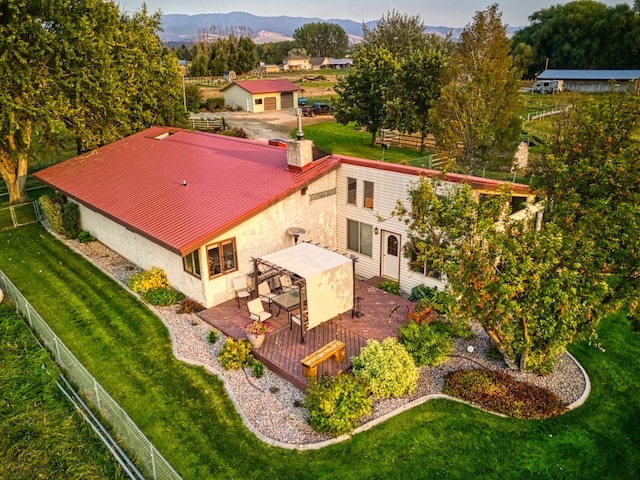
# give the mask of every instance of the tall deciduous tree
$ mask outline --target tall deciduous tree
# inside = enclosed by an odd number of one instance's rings
[[[0,172],[8,188],[10,203],[27,201],[25,186],[29,160],[33,154],[32,139],[53,145],[64,132],[76,138],[79,151],[84,151],[133,133],[154,123],[181,125],[186,119],[183,111],[180,75],[175,57],[164,50],[156,33],[160,24],[160,14],[149,17],[144,9],[130,16],[120,14],[114,3],[97,0],[44,0],[36,3],[23,0],[10,0],[3,5],[0,29]]]
[[[394,87],[389,93],[386,100],[387,118],[385,122],[386,127],[410,134],[420,133],[423,144],[426,136],[431,132],[432,126],[430,120],[429,113],[439,97],[442,86],[441,77],[446,58],[442,50],[430,49],[412,51],[407,57],[399,62],[393,78]]]
[[[604,311],[602,301],[610,292],[607,283],[585,271],[584,264],[594,252],[590,247],[576,252],[572,250],[573,244],[555,225],[549,224],[543,231],[536,231],[528,221],[508,221],[508,192],[479,202],[470,187],[465,186],[444,196],[430,180],[422,178],[410,191],[410,207],[400,203],[396,212],[409,226],[409,240],[405,248],[406,258],[442,269],[446,275],[450,290],[459,300],[453,312],[463,319],[478,321],[511,363],[525,370],[546,373],[553,369],[557,355],[576,339],[595,335],[594,327]]]
[[[309,55],[316,57],[332,57],[341,58],[346,54],[348,47],[348,36],[344,29],[338,24],[323,22],[312,22],[304,25],[295,30],[293,36],[296,42],[307,51]]]
[[[395,58],[403,58],[409,56],[414,50],[422,50],[428,42],[428,36],[425,35],[426,26],[419,15],[409,15],[392,10],[381,17],[374,28],[370,29],[363,24],[363,39],[362,44],[374,49],[383,47],[391,53]]]
[[[339,97],[335,105],[334,115],[338,122],[344,124],[352,122],[365,127],[372,136],[372,146],[375,142],[376,134],[387,119],[386,99],[388,89],[392,88],[394,73],[397,67],[397,61],[384,47],[375,49],[362,46],[354,57],[353,64],[347,76],[340,79],[336,89]]]
[[[640,19],[637,1],[634,8],[623,2],[614,6],[608,6],[600,2],[579,0],[551,6],[533,13],[529,18],[531,24],[514,33],[513,44],[517,49],[522,44],[530,46],[533,55],[526,74],[532,77],[544,70],[548,62],[549,68],[580,69],[631,69],[640,68]]]
[[[451,158],[455,158],[458,167],[469,173],[490,166],[511,165],[518,143],[521,126],[519,98],[518,94],[520,74],[509,55],[510,43],[506,35],[506,28],[501,21],[501,15],[495,4],[485,11],[477,12],[472,23],[463,30],[457,50],[451,58],[444,75],[445,84],[432,115],[433,132],[440,150]]]

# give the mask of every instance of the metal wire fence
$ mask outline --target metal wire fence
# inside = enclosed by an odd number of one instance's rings
[[[64,371],[77,390],[111,426],[113,433],[119,444],[132,458],[135,464],[148,478],[156,480],[165,480],[182,479],[179,475],[140,430],[127,414],[87,370],[58,337],[10,280],[2,270],[0,270],[0,287],[6,296],[12,300],[16,307],[16,311],[37,335],[42,343],[50,350],[56,362]]]

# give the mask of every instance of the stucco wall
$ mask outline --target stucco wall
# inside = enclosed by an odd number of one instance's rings
[[[171,285],[189,297],[200,300],[204,296],[202,284],[198,279],[184,272],[183,267],[182,257],[139,235],[127,229],[121,225],[79,204],[80,210],[80,220],[83,229],[90,232],[95,238],[133,263],[146,270],[155,267],[160,267],[165,271]]]
[[[208,274],[206,244],[199,249],[200,259],[201,280],[184,271],[182,257],[139,235],[81,205],[80,210],[81,225],[101,242],[130,261],[144,269],[159,267],[165,271],[172,286],[208,307],[234,298],[233,279],[251,272],[253,267],[251,259],[294,245],[294,239],[286,233],[287,228],[294,226],[303,228],[308,232],[298,240],[305,240],[336,249],[336,171],[326,175],[307,187],[303,195],[301,191],[294,193],[275,205],[249,219],[241,225],[224,233],[210,243],[235,238],[236,245],[238,270],[209,281]]]
[[[241,225],[223,234],[213,242],[232,238],[236,240],[238,271],[209,281],[205,282],[206,306],[218,304],[230,299],[234,298],[233,279],[253,272],[252,257],[259,257],[294,245],[294,239],[285,232],[292,226],[304,228],[307,233],[299,237],[299,241],[311,241],[320,245],[335,248],[336,228],[335,193],[316,199],[318,193],[334,191],[336,184],[336,173],[332,172],[309,186],[304,195],[300,192],[296,192],[277,204],[248,220]],[[206,259],[206,246],[202,246],[200,254],[200,259]]]
[[[382,230],[399,234],[401,248],[408,240],[406,226],[397,218],[391,215],[399,199],[409,206],[408,191],[411,183],[418,180],[418,176],[349,164],[343,164],[338,172],[337,183],[337,246],[339,250],[349,251],[347,247],[347,218],[371,225],[379,228],[379,233],[373,235],[373,245],[371,257],[355,252],[358,256],[356,264],[356,274],[365,278],[381,275],[381,268]],[[443,284],[440,280],[411,271],[408,267],[408,261],[402,256],[400,262],[399,284],[401,289],[406,292],[410,292],[413,287],[422,284],[442,289]],[[374,200],[373,209],[363,207],[364,180],[374,182]],[[347,178],[357,179],[357,205],[347,204]]]

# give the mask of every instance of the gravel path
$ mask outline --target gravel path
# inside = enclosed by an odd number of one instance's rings
[[[308,424],[307,410],[299,406],[304,399],[304,393],[285,380],[266,369],[263,378],[255,379],[249,371],[225,371],[217,361],[217,354],[227,338],[221,333],[215,345],[208,342],[208,335],[212,327],[194,314],[177,314],[174,307],[154,307],[158,314],[170,331],[175,355],[186,362],[203,366],[223,380],[231,398],[248,428],[265,442],[286,448],[305,449],[318,448],[342,439],[333,439],[327,435],[315,433]],[[441,398],[446,373],[462,368],[476,367],[479,363],[491,369],[505,369],[504,362],[486,360],[485,355],[491,343],[485,332],[477,325],[472,325],[476,338],[471,341],[454,339],[454,354],[449,360],[434,368],[421,367],[418,386],[412,394],[398,398],[373,401],[373,412],[365,419],[365,423],[354,432],[365,430],[374,424],[432,398]],[[553,374],[545,377],[525,373],[509,372],[514,378],[553,390],[562,401],[574,408],[582,404],[590,392],[590,384],[586,373],[570,354],[565,353],[561,357]],[[130,276],[140,270],[99,242],[84,244],[74,241],[66,242],[108,274],[125,285]],[[473,346],[473,353],[468,352],[468,346]]]

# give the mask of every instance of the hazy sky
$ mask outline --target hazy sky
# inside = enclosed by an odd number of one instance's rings
[[[476,11],[483,10],[497,1],[493,0],[351,0],[163,0],[145,0],[149,11],[154,12],[160,9],[164,14],[175,13],[183,14],[245,12],[261,16],[282,16],[308,17],[324,19],[350,19],[358,22],[378,19],[392,9],[412,15],[419,14],[426,26],[438,26],[461,27],[470,23]],[[529,24],[528,16],[537,11],[552,5],[569,3],[565,1],[542,0],[503,0],[497,2],[502,13],[502,22],[511,26],[525,26]],[[143,0],[116,0],[123,10],[131,12],[142,6]],[[599,0],[606,5],[633,4],[633,0]]]

